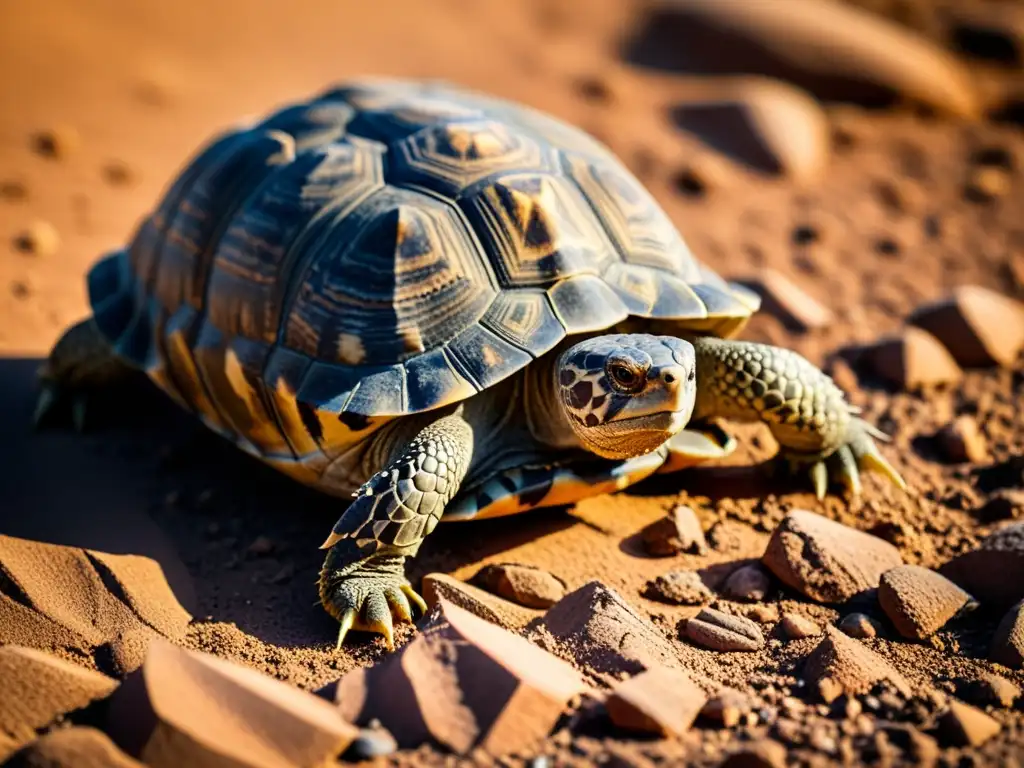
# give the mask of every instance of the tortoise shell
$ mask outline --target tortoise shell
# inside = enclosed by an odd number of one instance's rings
[[[295,461],[333,445],[348,445],[373,423],[462,400],[504,379],[550,350],[567,335],[599,332],[631,317],[670,322],[693,331],[726,335],[735,332],[757,306],[756,300],[697,261],[661,208],[607,148],[581,131],[534,110],[437,82],[367,81],[342,86],[217,137],[191,161],[137,231],[129,247],[102,260],[89,272],[88,287],[96,322],[119,354],[148,373],[157,384],[214,428],[260,457]]]

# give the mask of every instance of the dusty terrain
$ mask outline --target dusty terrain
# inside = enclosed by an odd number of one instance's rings
[[[745,337],[790,347],[829,369],[870,421],[894,437],[883,451],[910,486],[906,494],[868,476],[862,497],[816,500],[806,487],[767,474],[774,446],[766,430],[740,427],[743,445],[725,466],[699,468],[568,509],[439,529],[425,544],[410,577],[442,572],[464,581],[492,562],[533,565],[552,573],[572,591],[596,580],[613,589],[653,625],[702,689],[726,682],[750,697],[753,716],[726,728],[705,714],[681,737],[646,739],[584,708],[559,723],[553,735],[520,752],[511,763],[646,765],[668,759],[713,765],[739,747],[772,738],[802,764],[936,761],[928,749],[883,731],[889,720],[936,738],[944,766],[1024,763],[1024,699],[994,704],[974,692],[988,673],[1024,686],[1024,671],[987,660],[993,635],[1008,606],[985,602],[916,643],[901,636],[872,593],[845,605],[824,605],[772,576],[765,597],[749,602],[713,594],[714,607],[739,616],[763,604],[765,647],[751,653],[710,651],[692,644],[682,629],[699,608],[654,601],[644,585],[668,571],[699,570],[717,593],[725,575],[760,558],[787,511],[807,509],[892,542],[905,563],[936,569],[1024,512],[1024,469],[1012,459],[1024,455],[1024,364],[1019,354],[1000,365],[969,366],[960,382],[911,392],[881,377],[851,350],[899,330],[912,310],[965,284],[1024,300],[1023,137],[1019,94],[1024,94],[1024,5],[1011,2],[861,2],[862,6],[946,50],[967,75],[977,102],[967,109],[951,94],[877,102],[876,95],[771,72],[812,92],[824,114],[823,156],[760,165],[725,138],[736,127],[724,122],[715,139],[687,124],[681,108],[729,75],[678,56],[684,29],[642,2],[520,2],[309,2],[125,3],[108,0],[43,0],[0,12],[0,419],[0,534],[111,553],[146,555],[159,563],[178,601],[194,617],[178,644],[241,663],[311,692],[386,656],[382,641],[365,637],[335,653],[335,624],[314,602],[320,543],[337,515],[337,505],[265,469],[193,422],[144,382],[111,397],[87,434],[31,431],[35,369],[63,328],[87,313],[83,275],[97,256],[123,243],[187,156],[216,129],[346,79],[367,74],[444,78],[542,109],[591,131],[617,153],[664,206],[697,256],[730,279],[756,280],[766,267],[779,271],[832,312],[809,330],[766,310],[752,320]],[[852,716],[829,709],[801,670],[818,639],[787,642],[773,610],[832,624],[857,611],[879,622],[878,636],[857,640],[894,664],[914,688],[915,705],[893,710],[873,691]],[[706,552],[647,556],[639,532],[682,502],[694,509],[710,544]],[[941,722],[951,694],[986,710],[1001,727],[976,743],[951,738]],[[957,416],[970,416],[980,428],[984,454],[956,462],[937,434]],[[996,43],[950,30],[981,7],[993,14]],[[386,758],[398,764],[445,764],[445,751],[430,743]],[[619,675],[601,675],[534,627],[532,638],[580,667],[600,689]],[[68,652],[70,662],[111,673],[93,658]],[[478,750],[465,761],[492,759]],[[400,645],[416,635],[406,626]]]

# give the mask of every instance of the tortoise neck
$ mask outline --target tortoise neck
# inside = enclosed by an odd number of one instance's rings
[[[565,349],[559,347],[525,368],[522,398],[526,422],[534,439],[545,445],[561,449],[582,447],[569,421],[561,400],[557,379]]]

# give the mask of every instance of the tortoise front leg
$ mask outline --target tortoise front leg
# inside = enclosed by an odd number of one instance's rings
[[[808,468],[818,499],[824,498],[830,473],[853,493],[860,492],[859,470],[873,470],[887,477],[900,488],[906,488],[902,478],[880,453],[873,439],[885,437],[879,431],[855,415],[842,392],[830,378],[797,353],[768,345],[714,338],[702,338],[695,341],[697,380],[697,395],[693,419],[725,418],[741,421],[761,421],[767,425],[780,445],[782,457],[794,468]]]
[[[403,568],[406,558],[415,555],[424,538],[434,529],[467,473],[473,453],[473,430],[459,413],[442,417],[426,426],[410,441],[396,447],[387,466],[368,480],[354,495],[355,499],[335,525],[323,548],[329,549],[319,580],[320,597],[324,608],[341,623],[338,641],[339,648],[350,628],[383,634],[389,648],[393,648],[393,615],[401,620],[411,620],[413,606],[424,612],[426,605],[408,582]]]
[[[85,428],[86,408],[90,393],[124,378],[130,374],[131,369],[116,356],[91,317],[68,328],[55,344],[46,362],[39,371],[40,391],[33,420],[37,427],[62,408],[69,407],[72,423],[79,432]]]

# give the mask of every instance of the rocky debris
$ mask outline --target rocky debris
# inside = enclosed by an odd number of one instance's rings
[[[968,73],[956,58],[922,37],[872,13],[830,0],[790,0],[785,3],[767,3],[754,0],[723,2],[716,0],[662,0],[652,21],[674,67],[707,73],[754,72],[787,80],[823,98],[873,104],[890,99],[896,92],[950,114],[968,117],[977,115],[981,107]],[[822,55],[823,41],[827,41],[829,56]]]
[[[441,600],[445,600],[473,613],[483,619],[509,629],[522,629],[539,616],[538,612],[530,610],[445,574],[433,573],[425,576],[422,581],[422,596],[429,606],[433,607]]]
[[[842,632],[851,637],[859,639],[869,639],[878,636],[881,628],[879,624],[875,620],[863,613],[856,612],[846,615],[837,625]]]
[[[1004,677],[992,673],[984,672],[972,677],[958,680],[956,685],[957,695],[961,698],[980,707],[986,707],[1011,708],[1021,695],[1021,689],[1012,682]]]
[[[373,667],[355,669],[342,678],[336,689],[337,703],[344,718],[363,725],[375,719],[393,734],[401,748],[417,747],[431,738],[460,755],[479,748],[495,756],[532,748],[547,735],[573,698],[591,692],[579,673],[568,664],[526,640],[442,599],[424,629],[409,643]]]
[[[52,128],[39,131],[31,137],[31,145],[36,154],[45,157],[58,160],[66,160],[81,147],[81,138],[77,129],[68,125],[59,125]]]
[[[937,436],[939,445],[947,460],[956,463],[970,462],[975,463],[980,463],[986,460],[988,453],[986,442],[974,418],[967,416],[959,416],[940,430]]]
[[[12,645],[0,646],[0,733],[13,749],[34,740],[38,729],[42,729],[67,715],[109,695],[118,686],[115,681],[97,672],[89,670],[35,649]]]
[[[883,735],[891,745],[895,746],[909,758],[914,764],[923,768],[931,768],[937,764],[940,756],[940,749],[935,739],[910,725],[902,723],[882,722],[879,726],[879,733]]]
[[[817,684],[827,678],[834,682],[845,692],[850,695],[868,694],[876,683],[887,681],[904,697],[911,696],[911,687],[905,678],[884,659],[869,648],[832,627],[826,627],[824,638],[805,661],[804,676],[809,682]]]
[[[805,510],[794,510],[787,515],[772,534],[763,558],[765,565],[784,583],[815,600],[826,603],[842,603],[860,592],[877,587],[882,573],[903,563],[899,551],[886,541]]]
[[[1011,608],[1002,619],[995,633],[989,654],[990,659],[1012,669],[1019,669],[1024,668],[1024,601]]]
[[[14,238],[13,244],[16,250],[26,254],[41,256],[49,256],[54,254],[59,250],[61,239],[57,228],[49,222],[42,220],[36,220],[31,223]]]
[[[699,645],[718,651],[755,651],[764,646],[764,638],[759,626],[749,619],[731,615],[709,608],[704,608],[694,617],[686,620],[684,630],[686,637]]]
[[[970,169],[964,188],[964,195],[966,199],[974,203],[987,204],[1007,195],[1011,191],[1012,185],[1012,177],[1006,169],[992,166],[981,166]]]
[[[818,103],[805,92],[787,83],[763,78],[748,78],[722,84],[704,98],[694,98],[676,106],[673,116],[678,125],[718,151],[759,172],[771,175],[787,176],[798,182],[809,181],[818,177],[828,162],[830,151],[830,131],[826,115]]]
[[[549,610],[539,624],[533,628],[532,636],[539,643],[562,654],[595,673],[618,676],[624,673],[636,674],[646,669],[661,666],[679,667],[675,649],[659,630],[623,599],[618,593],[595,580],[570,593]]]
[[[786,324],[803,331],[817,330],[831,325],[835,319],[831,310],[819,302],[794,283],[785,274],[767,267],[752,285],[762,297],[762,310],[776,316]]]
[[[976,549],[957,556],[939,568],[942,574],[960,586],[984,604],[1000,608],[1010,606],[1024,598],[1024,520],[1003,526],[987,536]]]
[[[0,536],[0,576],[11,584],[18,600],[0,592],[0,642],[26,645],[43,649],[73,648],[86,657],[91,657],[102,647],[109,651],[109,645],[125,634],[133,634],[135,641],[155,637],[157,631],[172,639],[182,639],[192,618],[175,599],[159,565],[148,558],[131,555],[114,555],[4,536]]]
[[[948,710],[939,718],[937,728],[940,742],[947,745],[964,747],[969,746],[975,747],[979,746],[998,734],[1001,729],[1000,723],[982,711],[970,705],[951,699]]]
[[[366,728],[360,729],[359,733],[342,756],[343,760],[350,762],[361,762],[389,755],[398,750],[398,744],[393,735],[379,723],[375,720],[370,722]]]
[[[699,573],[692,571],[673,571],[660,575],[646,584],[644,595],[648,598],[675,605],[701,605],[709,602],[714,598],[714,594],[703,581]]]
[[[945,346],[960,365],[966,367],[997,365],[1008,367],[1012,365],[1024,343],[1024,305],[1009,297],[979,286],[966,285],[956,288],[950,297],[938,302],[921,306],[910,315],[908,322],[931,333]]]
[[[92,727],[74,726],[74,727],[54,729],[23,748],[4,763],[5,768],[142,768],[142,764],[125,754],[102,732]]]
[[[922,567],[913,565],[904,565],[891,569],[882,575],[878,593],[878,599],[884,611],[902,636],[912,639],[922,639],[928,637],[942,627],[973,600],[969,594],[940,574]]]
[[[810,619],[794,613],[785,613],[781,619],[781,629],[786,638],[792,640],[797,640],[820,635],[823,630],[817,623]]]
[[[320,765],[340,754],[358,734],[355,728],[340,718],[337,709],[325,700],[247,667],[202,652],[188,651],[157,637],[150,645],[143,667],[128,678],[110,699],[107,730],[122,749],[154,768],[169,768],[173,766],[225,764],[256,767],[273,764],[308,766]]]
[[[784,768],[788,765],[786,748],[780,743],[771,739],[761,739],[751,743],[744,744],[732,751],[721,764],[720,768]]]
[[[253,540],[247,547],[246,552],[253,557],[262,557],[273,553],[276,548],[276,544],[273,539],[265,535],[260,535]]]
[[[688,730],[707,700],[706,694],[684,672],[669,668],[652,668],[617,684],[604,704],[613,723],[623,729],[666,736],[681,736]]]
[[[644,547],[648,554],[659,557],[670,556],[682,553],[706,554],[708,550],[706,541],[698,518],[692,508],[685,505],[677,505],[668,515],[653,522],[640,531]]]
[[[763,600],[770,587],[770,580],[768,575],[759,564],[752,564],[743,566],[732,572],[726,580],[722,588],[722,593],[727,597],[739,600],[752,601]]]
[[[753,712],[754,703],[747,694],[732,688],[724,687],[713,695],[701,709],[700,716],[718,723],[727,728],[736,727],[748,715]]]
[[[963,376],[963,372],[951,354],[937,338],[919,328],[907,327],[860,350],[862,360],[874,373],[902,390],[913,391],[934,386],[959,382]]]
[[[497,564],[484,567],[472,580],[478,585],[508,600],[530,608],[545,609],[553,605],[565,595],[566,584],[548,572],[532,566],[516,564]]]

